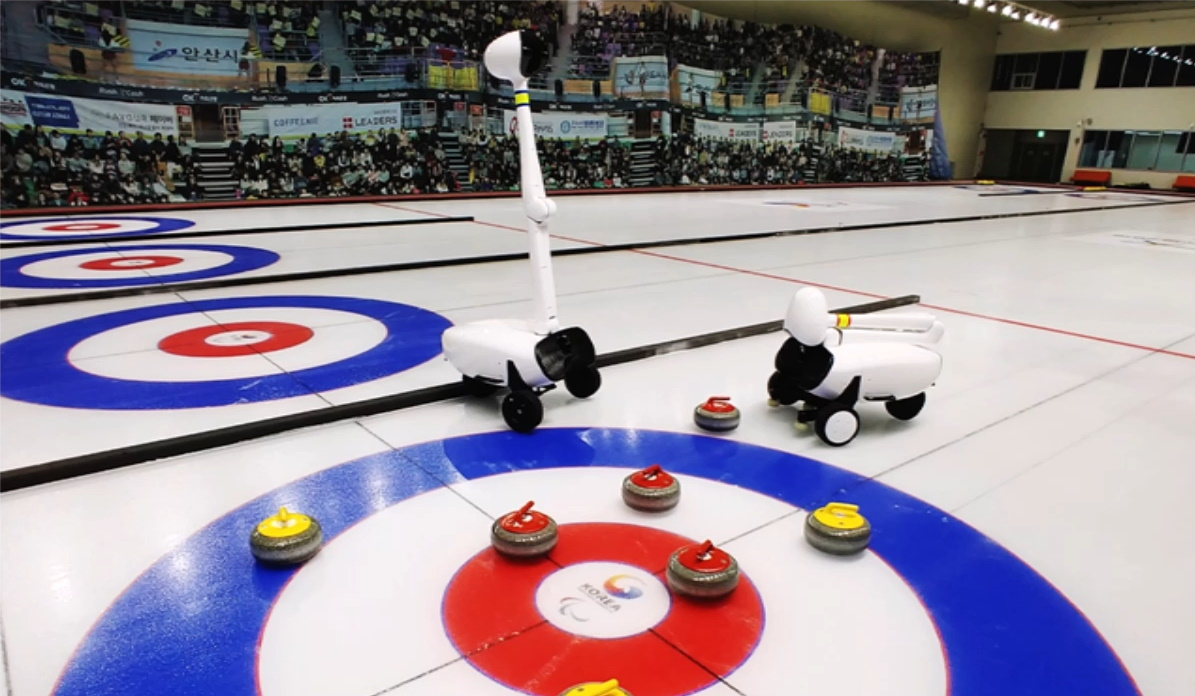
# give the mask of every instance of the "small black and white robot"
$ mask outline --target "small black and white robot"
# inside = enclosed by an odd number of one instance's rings
[[[485,51],[484,62],[489,74],[513,84],[519,146],[521,200],[527,217],[532,270],[534,315],[531,320],[488,320],[450,327],[442,336],[443,355],[462,374],[464,382],[474,396],[487,396],[505,387],[510,390],[501,403],[502,418],[513,431],[532,432],[543,421],[543,404],[539,396],[563,381],[568,392],[578,398],[588,398],[600,390],[601,376],[595,365],[596,353],[591,337],[580,327],[560,328],[557,313],[548,224],[557,206],[546,194],[535,139],[528,85],[530,77],[547,64],[547,46],[532,31],[512,31],[493,41]]]
[[[860,401],[883,402],[891,417],[908,421],[918,415],[926,402],[926,392],[941,375],[943,357],[929,346],[938,343],[944,334],[944,326],[929,313],[869,314],[830,314],[824,294],[814,287],[804,287],[795,294],[789,306],[782,326],[789,336],[775,357],[775,370],[768,382],[769,406],[799,404],[797,423],[813,423],[817,437],[830,446],[843,446],[852,441],[859,432],[859,416],[855,409]]]

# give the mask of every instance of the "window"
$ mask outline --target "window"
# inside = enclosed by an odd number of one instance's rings
[[[1087,51],[1060,52],[1015,54],[997,55],[991,80],[990,91],[1079,89]]]
[[[1084,132],[1079,158],[1079,166],[1109,169],[1123,169],[1166,172],[1195,172],[1195,138],[1192,131],[1097,131],[1093,130]]]
[[[1195,45],[1170,45],[1104,50],[1101,55],[1100,66],[1096,84],[1097,88],[1123,88],[1195,86]]]

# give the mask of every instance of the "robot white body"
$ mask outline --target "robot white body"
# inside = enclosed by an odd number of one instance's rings
[[[791,303],[783,327],[791,336],[776,355],[776,371],[769,380],[768,391],[773,405],[803,403],[798,415],[798,422],[813,422],[818,436],[831,446],[842,446],[851,441],[858,432],[858,416],[854,409],[858,401],[883,401],[889,413],[900,420],[909,420],[919,413],[925,402],[925,392],[941,375],[942,361],[940,354],[928,347],[941,339],[945,327],[931,315],[919,313],[891,315],[849,315],[828,313],[824,296],[818,289],[806,287],[797,292]]]
[[[485,395],[505,386],[511,390],[502,403],[503,418],[513,430],[531,432],[542,422],[543,408],[538,395],[563,381],[571,394],[583,399],[597,392],[602,381],[594,364],[596,356],[592,341],[581,328],[559,329],[547,221],[556,211],[556,204],[546,196],[536,146],[527,79],[547,62],[547,48],[532,32],[514,31],[499,37],[487,47],[484,60],[489,73],[514,84],[518,129],[521,197],[527,217],[532,269],[534,317],[530,321],[491,320],[450,327],[442,335],[442,349],[447,360],[462,374],[465,383],[475,395]]]

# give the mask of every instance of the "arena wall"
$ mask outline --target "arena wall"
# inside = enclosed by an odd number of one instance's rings
[[[1002,23],[996,47],[997,54],[1087,50],[1081,85],[1079,90],[994,91],[989,94],[983,121],[988,129],[1063,130],[1070,132],[1062,179],[1069,180],[1078,164],[1084,130],[1154,130],[1187,131],[1195,128],[1195,87],[1095,88],[1103,49],[1195,44],[1195,13],[1194,9],[1067,19],[1058,32],[1044,32],[1039,28],[1019,23]],[[1155,188],[1170,188],[1178,173],[1112,168],[1112,184],[1144,182]],[[943,87],[943,99],[952,93],[952,89]]]

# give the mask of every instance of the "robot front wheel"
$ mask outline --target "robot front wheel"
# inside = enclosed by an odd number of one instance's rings
[[[529,433],[539,426],[543,419],[544,411],[542,403],[538,395],[531,391],[523,390],[516,390],[506,395],[502,402],[501,409],[504,420],[512,430],[522,433]]]
[[[537,393],[529,389],[521,388],[512,391],[503,398],[501,409],[504,420],[512,430],[522,433],[532,432],[542,423],[544,412],[542,401]],[[601,376],[599,371],[590,365],[567,374],[564,381],[566,389],[576,398],[587,398],[597,392],[601,385]],[[483,387],[493,386],[486,383],[471,380]]]
[[[827,444],[834,447],[841,447],[852,441],[858,433],[860,425],[858,414],[853,408],[838,403],[829,403],[817,409],[814,424],[815,432],[820,439]]]

